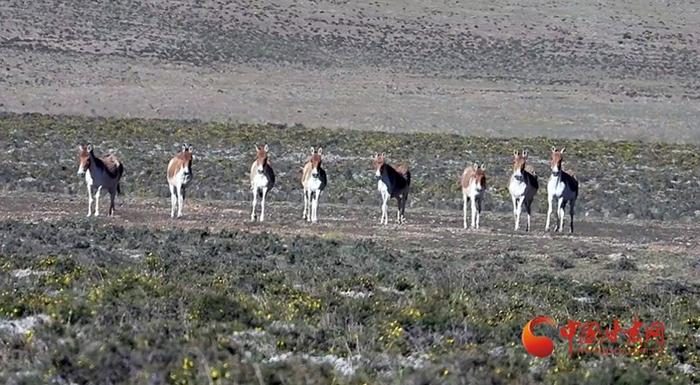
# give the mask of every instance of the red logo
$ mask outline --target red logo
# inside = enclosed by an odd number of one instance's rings
[[[521,336],[524,347],[528,353],[534,356],[542,358],[549,356],[552,352],[554,348],[554,343],[550,338],[542,336],[535,335],[533,328],[538,325],[543,323],[555,327],[557,326],[551,318],[544,316],[539,316],[528,322],[523,329],[522,336]]]
[[[569,319],[566,324],[558,330],[560,337],[568,343],[568,353],[571,357],[575,354],[621,354],[636,355],[653,353],[663,351],[665,343],[665,326],[663,322],[656,321],[646,324],[635,318],[628,329],[623,328],[618,320],[614,319],[607,329],[603,329],[598,321],[581,322]],[[538,316],[524,326],[522,334],[522,342],[527,352],[534,356],[542,358],[549,356],[553,352],[554,344],[549,337],[534,335],[534,327],[540,324],[546,324],[554,327],[558,327],[551,318],[544,316]]]

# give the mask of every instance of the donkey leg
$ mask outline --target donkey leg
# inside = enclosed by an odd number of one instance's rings
[[[257,188],[253,188],[253,200],[252,204],[251,221],[255,221],[255,213],[257,202]]]
[[[552,206],[553,196],[549,195],[548,196],[548,205],[547,216],[546,220],[545,231],[549,231],[550,227],[550,218],[553,210]]]
[[[178,200],[176,191],[176,187],[173,185],[169,185],[169,187],[171,194],[171,218],[175,217],[176,208]]]
[[[93,195],[92,192],[92,185],[89,185],[88,183],[87,188],[89,201],[88,199],[88,210],[87,217],[90,217],[92,214]]]
[[[405,213],[405,209],[408,199],[408,193],[406,193],[403,198],[402,200],[401,211],[401,219],[404,224],[406,222]]]
[[[467,194],[463,192],[463,228],[467,230]]]
[[[309,194],[305,187],[303,192],[304,198],[304,207],[303,212],[302,219],[305,220],[309,219],[308,215],[309,203]]]
[[[389,194],[387,193],[383,193],[382,196],[383,201],[382,206],[382,218],[380,224],[388,224],[388,207],[387,203],[389,198]]]
[[[527,220],[526,231],[528,232],[530,231],[531,223],[531,206],[532,202],[531,200],[525,204],[526,211],[527,215]]]
[[[260,222],[262,222],[264,221],[265,211],[265,202],[266,196],[268,189],[267,187],[264,187],[262,190],[261,207]]]
[[[474,197],[470,199],[471,203],[471,227],[475,229],[478,229],[477,214],[477,206],[476,197]]]
[[[558,198],[558,222],[557,229],[558,233],[563,231],[563,227],[565,212],[564,208],[566,203],[563,197]]]
[[[401,224],[401,206],[402,198],[403,197],[399,196],[397,198],[397,224]]]
[[[96,218],[99,214],[99,199],[102,187],[103,186],[98,186],[98,187],[95,193],[95,211],[94,215]]]
[[[116,191],[116,187],[113,188],[109,190],[110,198],[110,205],[108,213],[108,216],[113,216],[115,207],[115,201]]]
[[[479,198],[476,203],[477,203],[477,207],[476,224],[476,229],[479,229],[480,225],[480,216],[482,209],[482,198]]]
[[[518,229],[518,223],[519,221],[517,209],[517,204],[518,198],[517,198],[514,196],[512,196],[513,209],[514,221],[515,222],[514,226],[514,230],[517,231]]]
[[[518,199],[517,216],[517,226],[516,230],[519,230],[520,222],[523,209],[524,201],[525,201],[525,197],[522,197]]]
[[[178,218],[182,217],[183,213],[184,206],[186,193],[185,188],[184,186],[180,186],[178,190],[178,212],[177,216]]]
[[[570,217],[570,233],[573,234],[574,232],[574,211],[575,200],[572,200],[570,203],[570,209],[569,207]]]

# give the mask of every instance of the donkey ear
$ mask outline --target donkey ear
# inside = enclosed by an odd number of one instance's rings
[[[321,147],[320,146],[317,150],[317,153],[320,155],[322,155],[323,151]]]
[[[522,153],[525,158],[529,157],[528,156],[528,151],[526,150],[524,150],[523,153]]]
[[[78,148],[81,153],[84,149],[83,145],[81,144],[80,145],[79,143]]]
[[[193,146],[191,145],[188,146],[188,151],[192,153],[193,151]]]
[[[518,151],[516,150],[513,151],[513,156],[516,157],[518,156]]]
[[[483,161],[479,167],[481,170],[485,170],[485,163],[484,165]]]
[[[556,152],[556,147],[554,146],[551,147],[551,152]]]
[[[479,166],[477,162],[474,162],[472,166],[474,170],[478,169]]]
[[[264,149],[265,152],[268,152],[269,151],[269,147],[268,144],[265,144]]]
[[[92,152],[93,151],[93,147],[92,144],[88,144],[87,146],[87,150],[88,152]]]
[[[315,148],[313,146],[310,148],[310,152],[312,156],[315,152]]]
[[[254,146],[256,152],[258,152],[260,149],[256,143]]]
[[[561,147],[563,148],[560,150],[560,152],[562,155],[565,151],[565,147]]]

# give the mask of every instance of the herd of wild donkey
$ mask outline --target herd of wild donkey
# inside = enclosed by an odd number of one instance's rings
[[[92,145],[79,146],[79,164],[78,175],[85,175],[89,197],[88,216],[92,215],[93,193],[95,205],[95,216],[99,215],[99,196],[103,188],[110,193],[109,215],[113,215],[115,195],[119,192],[119,182],[125,168],[114,155],[94,156]],[[551,148],[551,175],[547,184],[548,208],[545,230],[549,230],[553,204],[556,204],[558,220],[555,231],[562,231],[567,203],[569,205],[570,223],[570,232],[574,232],[574,207],[578,192],[578,180],[561,169],[565,149]],[[404,215],[412,175],[407,166],[393,167],[385,162],[384,154],[376,154],[373,162],[378,189],[382,198],[381,224],[388,224],[387,201],[394,197],[398,202],[397,223],[405,223]],[[524,208],[527,215],[526,231],[530,230],[531,205],[539,187],[537,177],[531,168],[526,167],[527,151],[517,152],[513,154],[513,171],[509,185],[515,220],[515,231],[519,229],[520,215]],[[303,219],[316,223],[319,197],[327,184],[326,174],[321,165],[322,148],[312,148],[309,159],[303,168],[301,181],[304,197]],[[192,181],[192,146],[184,144],[181,151],[170,160],[167,169],[167,178],[171,194],[171,217],[182,217],[187,185]],[[259,221],[264,221],[266,196],[275,185],[275,173],[267,161],[268,144],[261,148],[256,146],[256,158],[250,168],[250,180],[253,202],[251,221],[255,221],[257,201],[261,199]],[[475,163],[465,169],[460,179],[463,195],[463,214],[464,228],[467,228],[467,201],[471,201],[471,227],[478,229],[483,196],[486,186],[486,178],[483,164]]]

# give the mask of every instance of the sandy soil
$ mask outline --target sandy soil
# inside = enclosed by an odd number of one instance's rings
[[[0,56],[0,111],[265,122],[302,123],[306,125],[393,131],[435,131],[488,136],[534,136],[651,140],[700,143],[700,131],[696,117],[700,109],[698,17],[698,7],[691,2],[615,5],[585,2],[497,2],[331,1],[179,2],[148,1],[110,4],[76,1],[59,5],[46,1],[26,2],[11,0],[0,5]]]

